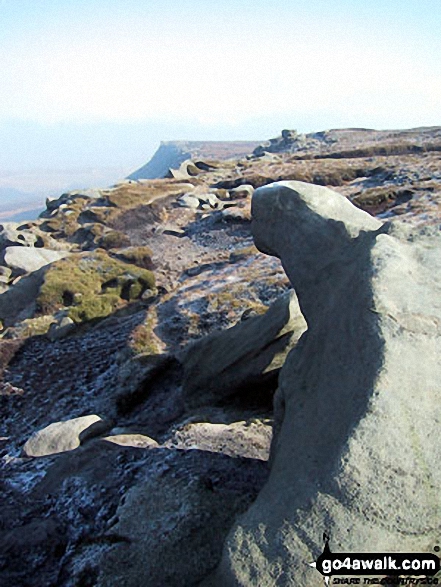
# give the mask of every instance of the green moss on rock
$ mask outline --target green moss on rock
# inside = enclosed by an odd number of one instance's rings
[[[37,299],[37,308],[40,315],[51,314],[64,307],[69,307],[68,316],[78,323],[106,316],[131,301],[140,298],[146,289],[153,289],[155,285],[154,275],[151,271],[111,258],[104,250],[98,250],[92,253],[79,253],[55,263],[47,271]]]

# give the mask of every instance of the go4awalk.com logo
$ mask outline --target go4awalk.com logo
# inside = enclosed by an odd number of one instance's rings
[[[326,585],[330,585],[331,577],[339,575],[346,577],[340,579],[336,577],[332,580],[332,585],[414,585],[438,585],[439,581],[434,576],[440,569],[440,559],[435,554],[425,553],[410,554],[406,553],[395,553],[391,554],[379,553],[332,553],[329,546],[329,536],[325,533],[323,537],[325,544],[323,552],[314,563],[307,563],[323,575]],[[382,578],[378,580],[375,575]]]

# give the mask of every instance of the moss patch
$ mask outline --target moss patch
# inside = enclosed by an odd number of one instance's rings
[[[151,271],[112,258],[102,250],[98,250],[93,253],[79,253],[55,263],[47,271],[37,299],[37,308],[39,315],[51,314],[64,307],[68,306],[68,315],[77,323],[104,317],[133,300],[140,298],[146,289],[153,289],[155,285],[154,275]]]
[[[154,265],[152,261],[153,252],[149,247],[145,246],[134,246],[132,247],[128,247],[122,250],[118,251],[115,257],[125,262],[134,264],[135,265],[147,269],[153,269]]]
[[[24,320],[16,326],[9,329],[9,334],[11,338],[20,338],[25,339],[33,336],[46,335],[52,324],[56,324],[56,319],[52,316],[40,316],[38,317]]]
[[[130,241],[129,237],[125,234],[116,230],[112,230],[103,234],[103,235],[99,241],[99,246],[107,250],[111,249],[116,248],[116,249],[130,246]]]
[[[233,310],[237,312],[251,310],[258,314],[262,314],[266,312],[268,308],[261,302],[250,296],[248,292],[244,290],[243,284],[234,284],[230,289],[225,289],[208,295],[208,308],[209,312],[227,313],[227,314]]]

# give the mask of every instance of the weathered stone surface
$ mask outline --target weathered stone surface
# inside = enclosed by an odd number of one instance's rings
[[[20,245],[21,246],[33,246],[37,240],[37,235],[32,230],[20,230],[20,224],[12,222],[7,222],[0,224],[0,250],[10,246]]]
[[[160,586],[177,587],[196,585],[216,564],[221,554],[223,541],[234,519],[246,509],[265,477],[265,463],[250,459],[236,459],[223,455],[200,451],[177,451],[160,449],[145,452],[158,460],[155,467],[150,465],[148,475],[128,490],[116,512],[115,523],[110,533],[118,538],[111,549],[102,553],[99,559],[99,575],[96,583],[97,587],[116,587],[120,585],[127,587],[156,587]],[[98,562],[95,556],[94,565]]]
[[[192,160],[184,160],[180,165],[178,169],[170,168],[168,172],[166,177],[173,178],[179,180],[184,180],[197,175],[202,171],[198,168]]]
[[[254,187],[252,185],[248,184],[244,184],[230,190],[230,195],[232,199],[239,198],[248,198],[252,196],[254,191]]]
[[[228,223],[249,223],[251,219],[251,207],[249,201],[245,200],[244,203],[237,205],[226,207],[220,213],[222,220]]]
[[[66,251],[58,251],[42,248],[12,246],[5,249],[4,260],[5,264],[17,275],[21,275],[35,271],[46,265],[61,259],[67,256],[70,253]]]
[[[179,198],[178,202],[180,206],[193,209],[197,209],[199,206],[199,199],[195,195],[189,194],[185,194],[180,198]]]
[[[4,322],[5,326],[13,325],[16,321],[30,318],[34,315],[37,297],[44,279],[45,267],[21,278],[4,293],[0,295],[0,319]]]
[[[0,266],[0,283],[4,284],[8,284],[11,279],[12,272],[10,268],[8,267]]]
[[[255,421],[248,422],[242,421],[229,424],[201,422],[192,422],[185,425],[176,430],[164,446],[188,450],[195,449],[214,452],[218,452],[229,455],[263,460],[267,460],[269,456],[269,451],[272,434],[272,426],[270,421]]]
[[[51,340],[58,340],[62,338],[72,332],[75,328],[75,324],[73,320],[67,316],[63,316],[59,322],[52,323],[48,332],[48,335]]]
[[[23,449],[26,455],[32,457],[37,457],[60,453],[72,450],[80,446],[80,434],[97,422],[102,422],[101,418],[96,415],[90,415],[54,423],[33,434],[24,445]]]
[[[306,324],[300,311],[295,293],[291,291],[283,296],[270,307],[265,314],[251,318],[224,331],[213,333],[196,342],[185,350],[182,360],[184,367],[184,378],[183,385],[187,406],[197,406],[215,403],[240,393],[246,393],[251,390],[256,393],[269,391],[275,388],[278,374],[288,352],[296,343],[306,328]]]
[[[214,193],[205,193],[203,194],[198,194],[198,199],[209,206],[209,208],[217,208],[221,206],[221,202]]]
[[[84,587],[106,581],[115,585],[189,587],[218,565],[224,540],[237,516],[247,509],[266,480],[267,463],[257,458],[234,458],[229,454],[259,455],[260,431],[242,422],[263,423],[262,433],[273,418],[271,388],[261,395],[266,401],[253,403],[259,386],[251,386],[248,393],[210,400],[210,405],[185,409],[182,393],[182,365],[171,357],[196,340],[262,313],[290,286],[279,259],[258,253],[252,245],[250,214],[251,197],[230,197],[229,191],[248,183],[256,188],[284,177],[330,186],[373,213],[421,225],[441,222],[441,179],[440,170],[441,127],[395,133],[350,129],[313,133],[285,144],[291,132],[272,142],[278,153],[233,161],[232,153],[213,170],[204,171],[199,157],[222,159],[221,153],[186,153],[202,171],[194,178],[122,183],[92,198],[85,192],[66,194],[52,203],[39,219],[15,227],[17,239],[1,246],[24,246],[71,251],[72,255],[21,278],[7,277],[12,289],[0,297],[0,309],[9,324],[1,333],[0,356],[1,461],[0,578],[1,587],[51,585]],[[332,434],[338,435],[349,406],[361,395],[355,381],[354,397],[344,390],[325,402],[331,413],[323,434],[323,406],[315,406],[317,418],[309,416],[305,399],[287,401],[286,415],[301,418],[291,460],[273,444],[273,474],[280,489],[265,504],[265,492],[253,511],[253,523],[244,517],[242,538],[234,529],[232,555],[239,584],[296,586],[290,566],[304,569],[306,579],[296,582],[303,587],[321,578],[306,566],[302,552],[308,542],[307,563],[314,559],[323,518],[303,503],[319,503],[311,490],[316,480],[329,503],[338,503],[344,482],[328,490],[325,466],[307,443],[322,443],[332,464]],[[352,365],[357,372],[373,344],[354,308],[359,304],[360,278],[337,286],[332,273],[339,264],[352,274],[355,261],[326,265],[325,253],[306,256],[313,267],[320,258],[325,264],[312,276],[325,294],[310,298],[329,310],[319,331],[316,325],[299,345],[315,345],[316,360],[303,358],[296,372],[310,383],[304,389],[325,391],[325,374],[333,391]],[[82,432],[77,449],[41,458],[17,456],[31,434],[49,423],[86,414],[98,414],[118,428],[99,428],[100,421]],[[381,487],[385,500],[399,495],[393,488],[400,478],[393,468],[379,468],[379,476],[373,480],[367,475],[352,485],[346,513],[350,532],[356,510],[390,527],[396,518],[369,507],[368,484],[376,495]],[[124,511],[124,532],[119,532],[116,512],[133,488],[152,480],[149,507]],[[152,437],[162,445],[170,439],[181,448],[122,446],[102,438],[130,434]],[[284,400],[296,386],[287,383],[276,398],[276,436],[283,445],[290,426],[282,416]],[[47,334],[51,324],[61,321],[64,315],[78,323],[71,335],[55,340]],[[150,281],[138,290],[129,282],[138,275],[132,265],[155,270],[157,290]],[[319,246],[328,231],[326,226],[296,245],[305,257],[307,243]],[[421,474],[422,483],[415,485],[415,509],[423,507],[422,490],[430,496],[431,483]],[[374,432],[371,445],[364,441],[358,464],[366,471],[366,459],[380,443]],[[198,210],[177,206],[177,199],[186,192],[198,197]],[[292,219],[280,227],[280,211],[264,229],[292,233]],[[400,329],[416,326],[412,313],[400,312]],[[388,412],[390,427],[380,426],[382,437],[394,436],[395,415]],[[350,332],[353,349],[340,344],[348,322],[355,325]],[[315,459],[322,475],[305,473],[306,463]],[[410,406],[421,401],[419,389],[406,397]],[[213,192],[225,209],[202,200]],[[421,441],[411,420],[405,434]],[[300,301],[308,317],[309,286]],[[323,248],[326,254],[338,242],[338,233]],[[284,506],[288,514],[284,533],[279,524]],[[428,318],[424,328],[435,331],[436,323]],[[433,389],[431,377],[422,377],[429,392]],[[407,355],[403,353],[403,371],[411,367]],[[435,453],[427,462],[436,474]],[[416,354],[421,345],[411,332]],[[414,412],[423,429],[419,406]],[[396,287],[392,272],[388,290]],[[36,290],[37,274],[45,276]],[[331,549],[340,549],[331,536]],[[392,409],[404,412],[398,401]],[[337,515],[329,505],[334,525]],[[364,338],[352,334],[364,329]],[[165,167],[179,167],[180,160]],[[427,398],[427,414],[433,403]]]
[[[280,256],[299,298],[309,329],[289,356],[281,372],[275,403],[275,422],[270,479],[251,508],[230,533],[218,573],[205,584],[228,586],[261,584],[322,586],[323,578],[305,563],[315,560],[323,549],[322,532],[330,534],[332,552],[430,552],[440,535],[441,505],[441,445],[438,428],[441,417],[441,304],[441,239],[438,231],[414,234],[396,224],[395,230],[352,207],[346,199],[328,189],[296,182],[284,182],[256,190],[253,201],[253,228],[256,245],[262,250]]]
[[[110,435],[102,438],[103,440],[109,442],[122,446],[138,448],[156,448],[160,445],[153,439],[148,436],[142,434],[134,433],[130,433],[122,433]]]

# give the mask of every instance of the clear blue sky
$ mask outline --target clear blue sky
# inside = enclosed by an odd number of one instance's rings
[[[308,131],[350,126],[398,128],[441,124],[441,0],[250,0],[25,0],[0,0],[0,171],[45,168],[123,166],[129,172],[147,161],[161,139],[264,139],[277,134],[283,127]]]

